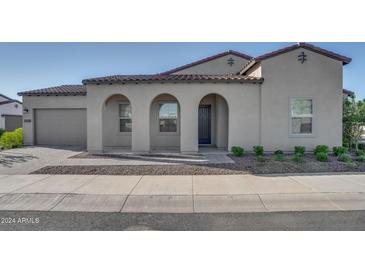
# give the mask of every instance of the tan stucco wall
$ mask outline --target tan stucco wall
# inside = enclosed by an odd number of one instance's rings
[[[319,144],[325,144],[331,146],[337,146],[342,144],[342,63],[338,61],[313,52],[308,50],[298,49],[287,53],[262,61],[261,65],[262,69],[262,75],[265,80],[262,86],[262,143],[266,150],[272,150],[280,149],[287,150],[292,150],[295,145],[305,145],[309,151]],[[289,127],[290,123],[289,100],[293,97],[305,97],[312,98],[314,104],[313,135],[306,137],[297,137],[291,136]],[[307,56],[307,61],[303,64],[297,61],[297,56],[304,51]]]
[[[221,95],[226,99],[229,111],[229,127],[228,147],[235,145],[240,145],[246,147],[251,147],[257,143],[259,131],[259,85],[255,84],[247,84],[233,83],[229,84],[219,83],[215,84],[211,83],[164,83],[138,84],[130,83],[132,84],[94,85],[87,85],[88,123],[88,149],[91,151],[100,151],[103,149],[102,122],[101,107],[107,98],[114,94],[121,94],[126,96],[132,104],[132,151],[145,152],[150,151],[151,146],[150,129],[151,122],[150,111],[151,102],[157,96],[161,94],[169,94],[174,96],[178,100],[180,108],[180,147],[182,152],[198,152],[198,107],[200,102],[203,97],[209,94],[214,93]]]
[[[213,60],[182,70],[174,73],[172,74],[204,74],[202,75],[210,74],[214,75],[235,73],[239,72],[242,68],[248,61],[247,59],[230,54]],[[233,65],[231,67],[227,62],[228,58],[229,59],[231,58],[235,61]]]
[[[86,108],[86,96],[23,96],[23,109],[28,109],[28,113],[23,113],[23,143],[26,145],[34,145],[34,109],[47,108]],[[24,120],[30,120],[30,122],[24,122]]]
[[[218,148],[228,148],[228,130],[229,132],[228,125],[229,118],[228,113],[228,107],[227,103],[224,98],[218,95],[216,97],[216,139],[215,143]]]

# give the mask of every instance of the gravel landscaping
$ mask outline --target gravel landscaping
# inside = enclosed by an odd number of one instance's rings
[[[96,166],[47,166],[31,173],[34,174],[66,174],[111,175],[218,175],[241,174],[257,174],[302,173],[341,172],[365,172],[365,162],[358,162],[346,163],[337,161],[337,157],[330,155],[328,162],[320,162],[316,160],[312,154],[305,154],[303,163],[297,163],[292,160],[292,155],[285,155],[283,161],[276,161],[273,155],[264,155],[264,162],[258,162],[253,154],[248,154],[242,157],[229,156],[236,162],[232,164],[190,164],[168,165],[118,165],[108,166],[104,165]]]

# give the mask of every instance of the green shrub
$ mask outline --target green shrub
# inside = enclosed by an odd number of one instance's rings
[[[0,129],[0,138],[3,134],[4,132],[5,134],[5,130],[1,128]]]
[[[305,151],[305,147],[303,146],[295,146],[294,148],[294,152],[295,154],[299,154],[304,155]]]
[[[345,162],[347,163],[352,162],[352,159],[350,155],[346,153],[342,154],[340,154],[337,159],[339,160],[337,161]]]
[[[356,161],[363,162],[365,161],[365,155],[361,155],[356,157]]]
[[[256,157],[256,161],[260,162],[264,162],[265,161],[265,157],[264,159],[263,155],[257,155]]]
[[[284,155],[282,154],[275,154],[275,160],[278,161],[283,161],[284,159]]]
[[[355,156],[364,156],[365,154],[363,150],[356,150],[355,154],[357,155]]]
[[[237,146],[233,146],[231,149],[232,154],[235,156],[239,157],[243,155],[244,153],[244,149],[241,147]]]
[[[328,153],[323,152],[319,152],[315,154],[317,160],[321,162],[325,162],[328,161]]]
[[[273,153],[276,155],[282,155],[285,153],[281,150],[277,150]]]
[[[6,149],[16,148],[21,146],[22,144],[23,139],[22,134],[22,129],[20,128],[17,129],[11,132],[7,132],[3,133],[0,139],[0,146]]]
[[[324,145],[317,145],[315,149],[314,148],[314,153],[315,155],[319,153],[323,153],[328,154],[328,146]]]
[[[254,146],[253,149],[257,157],[258,156],[263,156],[264,154],[264,150],[263,146]]]
[[[292,158],[294,162],[301,163],[305,162],[304,161],[304,158],[302,154],[294,154],[293,158]]]
[[[344,154],[348,152],[348,149],[346,147],[340,146],[338,147],[333,147],[333,153],[337,156],[342,155],[340,154]]]

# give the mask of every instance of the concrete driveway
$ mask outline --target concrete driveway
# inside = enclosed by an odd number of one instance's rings
[[[195,213],[204,212],[260,212],[293,211],[365,210],[365,175],[339,175],[273,176],[236,175],[208,176],[125,176],[69,175],[0,175],[0,210],[72,211],[93,212]]]
[[[54,165],[60,163],[64,161],[70,157],[80,153],[82,151],[78,149],[70,147],[69,148],[45,147],[24,147],[15,149],[0,151],[0,174],[6,174],[10,175],[19,174],[27,174],[31,172],[41,168],[47,165]]]
[[[179,157],[175,158],[171,156],[167,158],[156,155],[147,157],[143,155],[130,155],[126,158],[111,158],[107,157],[103,158],[93,158],[71,157],[84,152],[78,148],[70,147],[45,147],[33,146],[15,149],[0,151],[0,174],[12,175],[21,174],[28,174],[41,168],[47,166],[67,166],[110,165],[110,166],[117,165],[178,165],[187,163],[206,164],[233,163],[232,159],[223,154],[213,154],[209,153],[203,156]]]

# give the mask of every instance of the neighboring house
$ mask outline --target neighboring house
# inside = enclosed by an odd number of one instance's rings
[[[354,95],[355,93],[354,92],[347,89],[343,89],[343,95],[344,99],[348,99],[347,98]]]
[[[12,99],[2,94],[0,94],[0,128],[9,131],[15,130],[17,128],[21,128],[22,126],[22,102],[18,101],[19,100]]]
[[[83,85],[69,85],[22,92],[24,107],[24,143],[28,145],[73,145],[86,146],[89,152],[99,152],[121,148],[139,152],[147,152],[157,150],[176,150],[186,153],[198,153],[200,145],[228,149],[236,144],[250,151],[254,145],[263,145],[265,150],[272,151],[279,149],[290,151],[294,146],[301,145],[311,151],[317,144],[325,144],[331,147],[342,145],[343,66],[351,62],[350,58],[304,43],[299,43],[255,58],[233,51],[228,51],[163,73],[151,75],[117,75],[83,80]]]

